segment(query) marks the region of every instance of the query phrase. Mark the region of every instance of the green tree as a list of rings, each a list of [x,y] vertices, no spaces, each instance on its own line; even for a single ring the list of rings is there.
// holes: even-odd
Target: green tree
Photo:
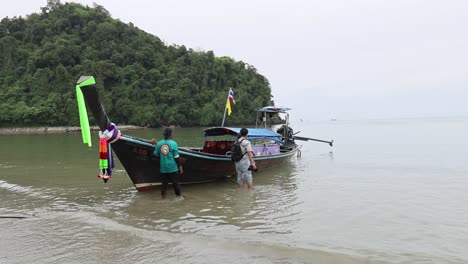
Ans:
[[[216,57],[213,51],[195,51],[182,45],[166,45],[157,37],[140,30],[131,23],[127,24],[112,18],[104,7],[95,4],[92,8],[75,3],[62,3],[58,0],[49,0],[46,7],[41,8],[41,12],[32,14],[26,17],[3,18],[0,23],[0,126],[24,125],[79,125],[74,88],[75,81],[82,75],[95,75],[102,102],[111,119],[117,123],[157,126],[175,124],[184,126],[205,125],[220,125],[229,88],[235,90],[237,103],[233,108],[233,114],[225,121],[231,125],[253,122],[255,117],[254,109],[271,103],[271,90],[267,79],[258,73],[255,67],[229,57]]]

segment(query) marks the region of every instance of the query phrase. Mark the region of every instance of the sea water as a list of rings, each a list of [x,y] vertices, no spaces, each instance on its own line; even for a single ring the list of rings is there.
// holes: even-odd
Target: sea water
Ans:
[[[96,177],[99,169],[98,136],[93,134],[93,148],[81,144],[81,135],[75,133],[59,134],[0,136],[0,244],[0,263],[468,263],[468,117],[453,117],[347,121],[343,120],[317,122],[307,121],[292,123],[299,136],[336,141],[333,147],[317,142],[301,142],[301,157],[293,157],[288,165],[254,173],[254,190],[238,189],[234,179],[183,187],[184,200],[176,200],[171,188],[168,199],[161,200],[159,191],[138,193],[119,162],[112,178],[106,185]],[[175,128],[175,138],[180,146],[198,146],[202,144],[201,128]],[[132,135],[147,138],[162,138],[162,129],[128,132]]]

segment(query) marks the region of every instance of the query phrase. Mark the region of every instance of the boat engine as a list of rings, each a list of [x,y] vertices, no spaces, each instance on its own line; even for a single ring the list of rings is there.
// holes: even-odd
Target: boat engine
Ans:
[[[290,139],[293,137],[293,129],[290,127],[283,124],[280,128],[278,128],[276,132],[282,135],[284,139],[286,136],[287,138]]]

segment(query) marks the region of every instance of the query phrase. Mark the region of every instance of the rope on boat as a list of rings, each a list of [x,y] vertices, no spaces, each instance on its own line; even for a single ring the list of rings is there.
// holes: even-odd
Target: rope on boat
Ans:
[[[297,145],[296,143],[296,147],[298,151],[297,152],[297,156],[299,159],[302,155],[302,152],[301,151],[302,145]]]

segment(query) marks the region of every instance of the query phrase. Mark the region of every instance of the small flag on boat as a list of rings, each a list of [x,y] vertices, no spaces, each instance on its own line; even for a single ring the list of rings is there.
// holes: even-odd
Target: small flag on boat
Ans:
[[[228,111],[228,115],[229,117],[232,112],[231,106],[230,102],[232,101],[233,105],[235,105],[234,93],[231,88],[230,88],[227,100],[226,107]]]
[[[232,101],[233,105],[237,104],[236,103],[234,97],[234,93],[230,87],[228,98]]]
[[[228,111],[228,115],[229,117],[232,112],[229,97],[227,100],[226,107]]]

